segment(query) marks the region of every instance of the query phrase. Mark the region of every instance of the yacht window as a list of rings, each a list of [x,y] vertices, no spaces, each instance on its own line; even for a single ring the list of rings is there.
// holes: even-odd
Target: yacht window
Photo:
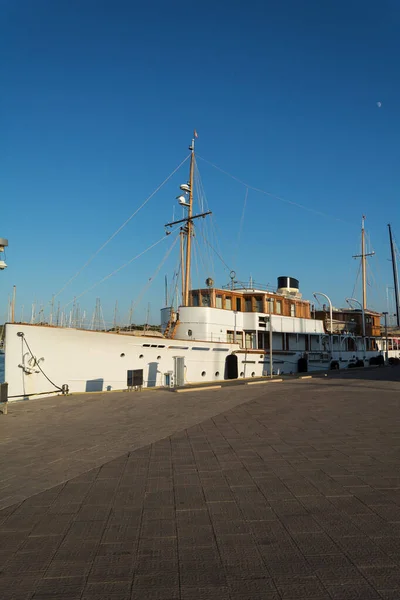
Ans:
[[[262,297],[256,297],[255,300],[256,307],[256,312],[263,312],[263,301]]]
[[[216,308],[222,308],[222,296],[220,295],[216,295]]]
[[[234,331],[229,331],[228,329],[227,334],[227,342],[230,343],[236,343],[240,345],[242,348],[242,331],[237,331],[235,337]],[[236,336],[236,340],[235,338]]]
[[[204,293],[203,295],[202,293],[202,306],[207,307],[211,306],[210,305],[210,295],[208,293]]]
[[[249,298],[245,298],[245,311],[248,312],[252,312],[252,301],[251,297]]]
[[[281,313],[282,315],[282,302],[277,300],[275,303],[275,313],[280,315]]]
[[[295,304],[292,303],[290,306],[290,316],[295,317],[296,315],[296,309]]]
[[[231,310],[232,308],[232,301],[231,297],[226,297],[225,302],[225,307],[227,310]]]
[[[236,298],[236,311],[241,311],[241,298]]]
[[[249,349],[256,349],[257,347],[257,342],[256,333],[254,332],[245,332],[245,347]]]
[[[199,306],[199,297],[198,293],[193,293],[192,296],[192,306]]]

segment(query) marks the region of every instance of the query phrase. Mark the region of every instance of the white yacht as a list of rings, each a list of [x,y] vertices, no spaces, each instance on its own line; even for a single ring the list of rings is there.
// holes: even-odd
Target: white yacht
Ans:
[[[381,335],[380,314],[366,309],[366,298],[358,311],[353,308],[316,311],[310,301],[302,299],[298,279],[279,275],[275,289],[252,282],[239,282],[234,271],[227,286],[216,287],[212,279],[208,278],[203,289],[190,289],[192,236],[196,220],[211,213],[193,214],[195,139],[190,145],[190,171],[188,183],[182,184],[179,202],[186,212],[183,219],[169,223],[168,227],[179,225],[181,242],[182,301],[179,307],[166,306],[161,309],[162,337],[147,335],[131,335],[127,332],[96,331],[43,324],[7,323],[5,330],[5,376],[10,400],[66,392],[91,392],[143,387],[174,387],[200,383],[310,372],[371,364],[381,364],[390,357],[400,357],[400,340]],[[364,266],[366,253],[363,245],[361,258]]]

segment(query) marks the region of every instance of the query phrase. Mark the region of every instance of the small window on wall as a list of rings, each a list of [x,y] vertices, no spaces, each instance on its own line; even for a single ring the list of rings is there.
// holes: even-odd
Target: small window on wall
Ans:
[[[245,311],[248,312],[252,312],[252,302],[251,298],[245,298]],[[239,308],[238,310],[240,310]]]
[[[228,329],[227,334],[227,343],[236,343],[240,345],[242,348],[243,338],[243,332],[241,331],[237,331],[235,336],[234,331],[229,331]]]
[[[202,294],[202,306],[205,307],[209,307],[210,305],[210,295],[206,293]]]
[[[225,307],[227,310],[231,310],[232,308],[232,301],[231,297],[226,297],[225,302]]]
[[[296,315],[296,307],[294,303],[293,302],[290,306],[290,316],[295,317]]]
[[[353,338],[349,337],[348,339],[347,337],[347,345],[348,351],[354,351],[356,350],[355,345],[355,340]]]
[[[220,295],[216,295],[216,308],[222,308],[222,296]]]
[[[241,298],[236,298],[236,311],[241,311]]]
[[[282,302],[277,300],[275,303],[275,313],[279,315],[282,314]]]
[[[245,347],[249,349],[256,349],[257,347],[257,340],[256,333],[254,332],[245,332]]]
[[[255,306],[256,312],[263,312],[263,301],[262,297],[256,297],[255,300]]]
[[[199,297],[198,293],[193,293],[192,296],[192,306],[199,306]]]

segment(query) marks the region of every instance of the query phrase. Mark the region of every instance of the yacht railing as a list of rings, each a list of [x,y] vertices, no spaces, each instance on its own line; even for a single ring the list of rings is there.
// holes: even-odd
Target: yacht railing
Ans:
[[[234,281],[221,287],[222,289],[235,291],[236,290],[249,290],[256,291],[258,290],[263,291],[274,292],[277,290],[268,284],[262,284],[252,281],[248,282]]]

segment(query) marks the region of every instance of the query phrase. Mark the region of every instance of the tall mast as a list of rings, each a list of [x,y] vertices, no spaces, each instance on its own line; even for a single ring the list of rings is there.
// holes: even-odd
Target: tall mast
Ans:
[[[366,265],[365,242],[365,218],[363,215],[362,220],[361,243],[361,249],[362,271],[362,297],[363,309],[366,310],[367,306],[367,302],[366,269]]]
[[[361,255],[356,255],[352,258],[361,258],[362,274],[362,301],[363,311],[367,310],[367,265],[366,258],[375,254],[374,252],[366,253],[365,240],[365,217],[363,214],[362,218],[361,241]]]
[[[185,274],[184,297],[183,302],[184,306],[189,306],[189,301],[190,273],[191,267],[191,253],[192,231],[193,226],[192,222],[193,208],[193,192],[194,170],[194,165],[195,137],[193,137],[191,145],[189,148],[191,151],[189,184],[189,201],[187,222],[186,229],[186,257]]]
[[[399,293],[398,276],[396,255],[394,243],[392,235],[391,226],[392,225],[388,224],[390,242],[391,250],[392,262],[394,285],[395,298],[396,310],[396,319],[397,325],[399,328],[400,324],[399,303]]]
[[[53,324],[53,320],[54,304],[54,294],[52,295],[51,306],[50,315],[49,324],[51,325]]]
[[[184,193],[177,197],[180,205],[187,209],[187,216],[181,219],[166,224],[165,227],[171,227],[178,224],[185,223],[180,232],[181,238],[180,250],[181,256],[182,295],[182,306],[189,306],[189,297],[191,274],[191,247],[193,232],[193,221],[199,218],[203,218],[211,214],[211,210],[193,216],[193,188],[194,184],[195,144],[195,139],[197,136],[196,130],[189,149],[191,151],[190,160],[190,167],[189,182],[181,185],[180,188]],[[186,236],[186,255],[184,258],[184,236]]]

